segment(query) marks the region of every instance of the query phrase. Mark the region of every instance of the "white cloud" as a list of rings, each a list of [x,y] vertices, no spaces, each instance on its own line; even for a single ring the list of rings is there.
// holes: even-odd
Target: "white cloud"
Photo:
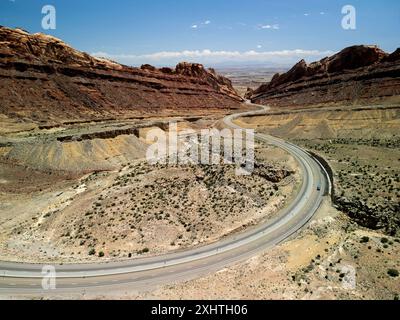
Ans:
[[[257,48],[260,49],[262,48],[262,45],[257,45]]]
[[[136,65],[147,63],[151,63],[159,65],[171,65],[183,61],[206,63],[237,62],[257,62],[280,63],[291,63],[296,62],[301,59],[313,60],[334,54],[330,51],[309,50],[299,49],[291,50],[269,51],[260,52],[252,50],[243,52],[237,51],[214,51],[206,49],[203,50],[165,51],[142,55],[126,54],[112,54],[101,52],[92,53],[93,56],[108,58],[125,64]]]
[[[192,29],[196,29],[203,28],[211,24],[211,21],[209,20],[205,20],[207,21],[204,21],[200,23],[193,24],[191,27]]]
[[[311,14],[307,13],[304,13],[304,16],[309,16]]]
[[[258,28],[261,29],[266,29],[279,30],[280,28],[279,24],[275,24],[271,25],[267,24],[268,25],[259,25]]]

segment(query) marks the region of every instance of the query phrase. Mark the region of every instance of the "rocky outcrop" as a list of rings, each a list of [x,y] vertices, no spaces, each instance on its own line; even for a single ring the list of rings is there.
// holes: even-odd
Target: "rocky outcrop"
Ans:
[[[278,183],[295,173],[294,171],[281,168],[278,169],[273,167],[273,166],[262,163],[257,162],[256,161],[254,170],[254,174],[259,176],[273,183]]]
[[[399,47],[396,51],[391,54],[387,56],[382,59],[383,62],[393,62],[400,61],[400,49]]]
[[[367,102],[372,99],[383,98],[390,96],[400,96],[400,48],[390,55],[375,46],[351,46],[332,56],[310,64],[302,60],[286,73],[275,75],[270,82],[247,94],[247,98],[249,98],[255,103],[284,107],[284,106],[293,107],[315,105],[329,103],[342,103]]]
[[[157,68],[149,64],[145,64],[141,66],[141,67],[142,70],[146,70],[152,72],[158,71],[157,70]]]
[[[376,207],[369,207],[364,201],[349,199],[343,196],[334,196],[334,203],[339,210],[345,213],[351,218],[359,224],[365,227],[375,230],[382,230],[390,235],[395,236],[400,234],[400,205],[395,203],[388,203],[385,205],[380,205]]]
[[[245,93],[244,98],[250,100],[253,94],[254,94],[254,90],[251,88],[247,87],[247,89]]]
[[[182,115],[187,114],[209,114],[213,112],[225,112],[239,107],[242,100],[233,88],[229,80],[220,76],[198,64],[181,63],[175,69],[169,68],[158,69],[149,65],[143,65],[140,69],[122,65],[107,59],[97,58],[76,50],[54,37],[42,34],[30,34],[23,30],[0,27],[0,92],[1,96],[0,115],[22,122],[32,121],[41,125],[61,123],[67,121],[75,121],[130,117]]]
[[[215,70],[211,68],[207,70],[201,64],[182,62],[177,65],[175,69],[175,73],[179,75],[201,79],[202,79],[215,89],[220,91],[233,98],[237,98],[237,94],[235,90],[233,90],[232,82],[229,79],[217,74]]]
[[[342,72],[346,70],[352,70],[371,65],[378,62],[383,58],[387,56],[387,54],[376,46],[353,46],[344,49],[339,53],[323,61],[322,66],[326,66],[326,71],[329,73]],[[312,76],[313,72],[309,75]]]

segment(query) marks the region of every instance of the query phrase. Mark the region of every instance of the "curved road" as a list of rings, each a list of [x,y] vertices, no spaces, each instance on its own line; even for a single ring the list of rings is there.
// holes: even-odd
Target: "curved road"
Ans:
[[[321,204],[324,194],[328,191],[329,185],[327,174],[317,162],[307,152],[292,144],[277,138],[262,134],[256,134],[255,138],[281,148],[287,151],[298,161],[303,178],[299,192],[290,204],[280,211],[275,218],[239,234],[227,237],[216,243],[167,255],[117,262],[94,264],[56,265],[56,290],[42,290],[42,269],[44,265],[0,262],[0,293],[11,295],[23,294],[42,295],[48,295],[89,292],[104,292],[104,290],[147,289],[163,284],[195,278],[216,271],[252,256],[283,241],[298,231],[310,220]],[[263,114],[267,108],[263,106],[263,110],[248,112],[229,116],[224,119],[225,124],[233,128],[241,128],[233,123],[234,119],[242,116]]]

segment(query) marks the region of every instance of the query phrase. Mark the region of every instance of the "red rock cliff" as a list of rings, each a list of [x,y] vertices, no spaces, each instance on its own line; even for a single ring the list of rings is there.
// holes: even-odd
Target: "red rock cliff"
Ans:
[[[241,99],[233,88],[229,80],[218,75],[212,70],[207,70],[200,64],[181,63],[174,69],[166,68],[158,69],[147,64],[139,68],[128,67],[105,59],[96,58],[74,49],[58,39],[44,34],[30,34],[22,30],[0,27],[0,91],[1,97],[0,114],[21,121],[32,121],[40,123],[55,123],[67,120],[85,120],[156,115],[193,114],[208,114],[212,112],[223,112],[240,107]]]
[[[315,105],[329,103],[367,103],[372,100],[395,96],[400,96],[400,48],[390,55],[375,46],[351,46],[332,56],[308,65],[303,59],[285,74],[276,74],[270,82],[263,85],[253,91],[248,92],[247,97],[256,103],[284,107],[293,107]]]

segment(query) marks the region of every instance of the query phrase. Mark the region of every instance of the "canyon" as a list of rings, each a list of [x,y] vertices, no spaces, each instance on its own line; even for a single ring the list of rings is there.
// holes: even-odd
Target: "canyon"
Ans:
[[[114,294],[119,298],[158,298],[307,299],[391,299],[398,296],[399,280],[388,275],[388,270],[399,268],[400,246],[399,204],[400,50],[389,55],[375,46],[356,46],[347,48],[333,56],[311,64],[301,61],[290,70],[271,77],[277,70],[263,70],[256,78],[254,69],[249,72],[241,69],[234,82],[201,64],[183,62],[174,67],[157,68],[148,64],[137,67],[130,67],[76,50],[59,39],[43,34],[30,34],[24,30],[0,27],[0,259],[5,261],[64,264],[127,261],[182,251],[212,244],[271,220],[298,194],[303,178],[297,160],[284,150],[260,141],[255,144],[255,170],[251,176],[237,176],[233,165],[150,165],[144,158],[150,144],[146,134],[153,129],[165,134],[171,121],[176,122],[179,134],[188,129],[198,132],[212,128],[224,129],[223,116],[256,108],[242,102],[246,99],[272,108],[266,113],[235,119],[237,125],[292,142],[318,158],[328,167],[333,184],[332,196],[326,195],[316,215],[296,234],[286,241],[247,260],[186,282],[171,284],[143,292],[128,291]],[[357,271],[357,288],[346,287],[349,269]],[[111,298],[114,292],[91,296],[78,293],[73,298]],[[263,82],[260,87],[249,90],[243,98],[237,93],[249,85],[256,86]]]
[[[140,68],[128,67],[109,60],[93,57],[88,54],[74,49],[59,39],[43,34],[30,34],[23,30],[0,27],[0,93],[2,97],[0,112],[2,122],[12,130],[12,126],[21,125],[29,129],[66,123],[149,117],[153,116],[192,115],[209,115],[238,109],[242,100],[233,88],[229,80],[215,73],[214,69],[205,69],[201,64],[181,63],[174,68],[156,68],[146,64]]]

